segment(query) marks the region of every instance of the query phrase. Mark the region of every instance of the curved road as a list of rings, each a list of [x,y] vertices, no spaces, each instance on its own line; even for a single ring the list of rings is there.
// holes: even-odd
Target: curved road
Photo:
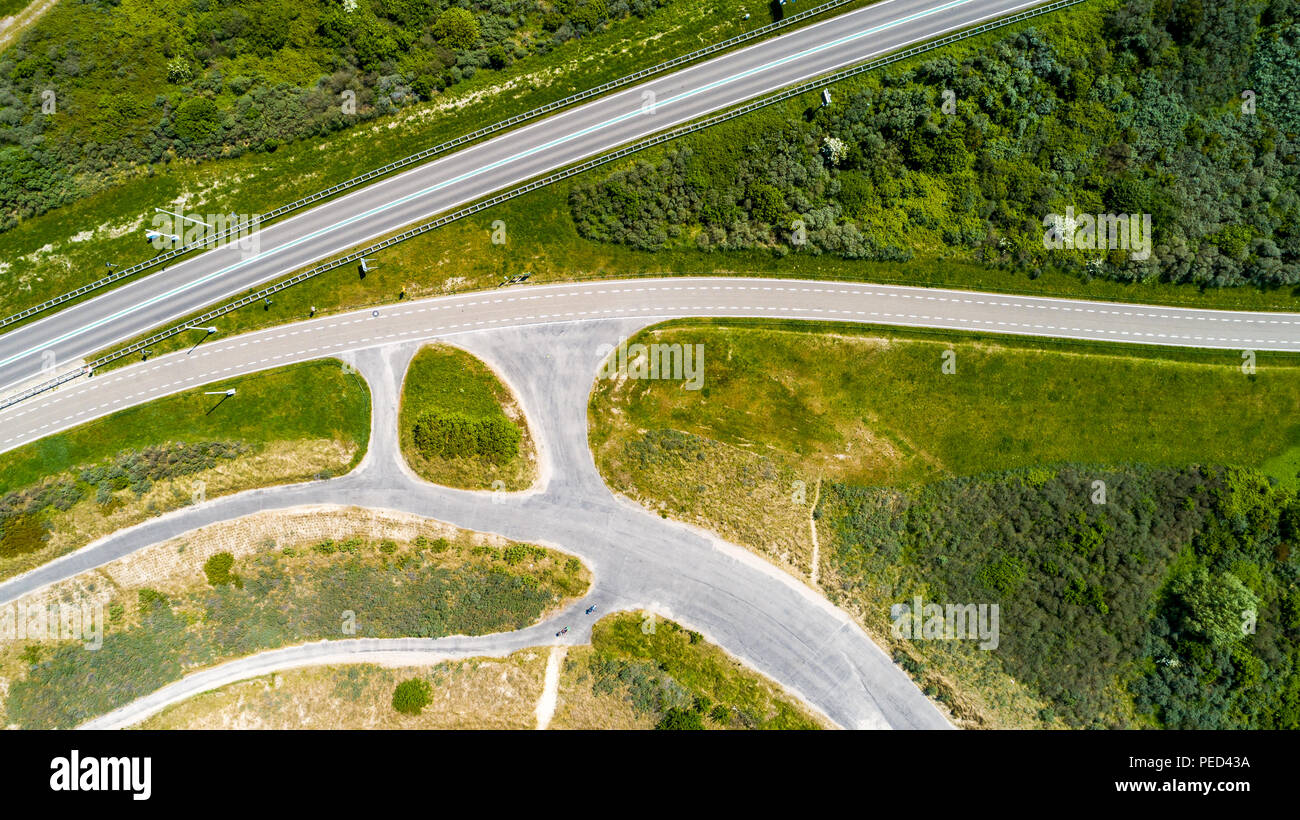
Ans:
[[[882,285],[771,279],[682,277],[518,287],[422,300],[315,319],[205,343],[188,353],[178,352],[77,381],[0,411],[0,452],[128,406],[230,376],[399,341],[433,338],[466,331],[610,318],[746,317],[843,321],[1073,339],[1214,348],[1289,351],[1300,350],[1300,315],[1177,308]]]
[[[602,482],[587,445],[587,400],[604,344],[612,344],[648,322],[608,320],[466,335],[454,340],[493,365],[518,397],[540,449],[540,485],[530,493],[498,494],[453,490],[428,484],[411,475],[400,459],[396,418],[401,379],[419,341],[348,354],[371,387],[373,406],[371,444],[359,469],[337,479],[241,493],[183,509],[114,534],[82,550],[0,586],[0,601],[6,602],[59,577],[66,577],[192,530],[257,512],[320,504],[388,509],[435,518],[463,528],[556,547],[581,556],[592,570],[594,583],[588,596],[542,624],[523,631],[474,638],[351,640],[312,643],[247,657],[193,675],[90,723],[94,726],[127,726],[170,704],[223,683],[290,666],[339,661],[369,661],[399,653],[409,659],[504,653],[527,645],[588,642],[593,618],[580,613],[594,603],[600,613],[648,608],[699,631],[753,667],[784,684],[841,726],[857,728],[945,728],[950,724],[896,665],[846,616],[805,585],[748,552],[615,497]],[[561,625],[572,627],[562,640],[553,636]]]
[[[354,360],[371,385],[374,402],[371,449],[359,470],[336,480],[242,493],[148,521],[0,585],[0,603],[189,530],[262,510],[328,503],[397,509],[512,538],[542,542],[577,553],[592,565],[597,579],[588,601],[600,601],[600,612],[648,607],[681,620],[801,695],[843,726],[938,727],[947,723],[912,684],[848,618],[802,584],[734,546],[653,515],[611,495],[596,471],[585,438],[587,397],[603,344],[609,345],[658,319],[697,316],[816,319],[1183,346],[1293,350],[1300,344],[1300,316],[1199,310],[846,283],[730,278],[678,278],[537,286],[445,297],[328,317],[239,336],[86,379],[0,413],[1,451],[126,407],[207,382],[303,360],[339,356]],[[400,377],[416,346],[433,338],[450,338],[493,364],[518,395],[542,446],[544,485],[539,491],[499,498],[433,487],[415,479],[401,464],[393,434]],[[511,633],[470,639],[312,644],[259,655],[197,674],[123,709],[95,725],[127,724],[197,691],[274,666],[372,657],[372,653],[412,652],[435,656],[505,651],[534,636]],[[585,641],[590,623],[582,623],[567,637]]]
[[[258,247],[246,250],[230,247],[212,250],[0,335],[0,392],[41,375],[47,349],[61,366],[189,314],[335,254],[485,196],[663,130],[813,77],[979,23],[1042,4],[1041,0],[881,0],[875,4],[755,44],[544,119],[366,187],[266,227],[256,235]],[[222,211],[241,212],[238,202],[229,202]]]

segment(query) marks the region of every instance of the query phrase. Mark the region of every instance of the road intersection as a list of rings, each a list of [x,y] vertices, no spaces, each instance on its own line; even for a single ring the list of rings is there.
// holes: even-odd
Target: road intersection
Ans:
[[[581,556],[594,568],[593,592],[570,609],[598,603],[601,612],[647,608],[680,620],[791,689],[842,726],[918,728],[949,725],[939,711],[855,624],[814,590],[736,546],[686,526],[659,518],[608,491],[596,470],[587,444],[586,411],[589,391],[604,351],[647,324],[678,317],[739,317],[838,321],[1088,340],[1231,349],[1288,350],[1300,349],[1300,316],[1201,310],[850,283],[736,278],[673,278],[530,286],[431,299],[331,316],[237,336],[101,374],[0,412],[3,451],[120,409],[221,379],[306,360],[335,357],[353,362],[372,387],[372,443],[360,468],[339,479],[240,493],[152,519],[0,585],[0,604],[192,529],[258,512],[312,505],[357,505],[423,515],[470,529],[553,546]],[[433,339],[452,341],[491,363],[514,391],[538,438],[543,465],[537,490],[497,496],[428,485],[406,470],[396,444],[398,390],[407,363],[420,344]],[[282,649],[205,670],[125,708],[94,725],[125,725],[205,688],[279,667],[387,656],[438,658],[511,651],[522,644],[552,643],[554,619],[524,632],[465,639],[330,642]],[[590,635],[589,623],[562,638],[581,643]]]
[[[580,556],[593,571],[591,593],[544,623],[519,632],[470,638],[325,641],[263,653],[202,671],[88,724],[100,728],[130,725],[172,703],[227,682],[304,664],[403,660],[429,663],[443,658],[505,653],[527,646],[588,642],[593,619],[577,616],[594,603],[602,613],[648,609],[698,631],[796,693],[841,726],[853,728],[945,728],[949,722],[852,620],[807,586],[746,551],[693,528],[660,517],[608,491],[587,448],[587,399],[603,345],[612,345],[649,322],[642,320],[606,320],[453,336],[449,339],[490,363],[513,390],[529,420],[542,463],[538,487],[526,493],[482,493],[440,488],[418,479],[404,466],[397,442],[397,404],[403,373],[420,341],[370,348],[347,356],[371,386],[373,405],[371,443],[360,467],[342,478],[241,493],[189,507],[119,532],[0,586],[0,602],[8,603],[23,594],[197,528],[269,510],[352,505],[425,516],[472,530],[554,547]],[[554,632],[567,625],[573,628],[559,640]]]

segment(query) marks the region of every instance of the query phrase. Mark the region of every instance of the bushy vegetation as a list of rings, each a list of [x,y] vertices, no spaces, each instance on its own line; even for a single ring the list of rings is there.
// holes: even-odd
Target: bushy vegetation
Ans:
[[[587,659],[583,677],[589,677],[594,693],[624,697],[637,714],[653,717],[657,729],[684,730],[711,728],[775,729],[780,728],[819,729],[819,724],[780,689],[703,640],[703,636],[670,621],[656,620],[653,616],[622,613],[602,619],[593,629],[592,653]]]
[[[135,600],[126,602],[135,615],[107,628],[102,649],[87,652],[79,641],[51,646],[8,690],[6,722],[29,728],[68,728],[151,692],[194,668],[284,645],[306,641],[360,637],[439,637],[450,634],[480,634],[524,628],[562,599],[584,593],[587,586],[580,564],[575,570],[564,557],[533,547],[534,561],[527,567],[511,566],[497,550],[479,551],[466,539],[455,550],[438,554],[413,545],[400,545],[396,555],[383,552],[383,542],[356,538],[357,548],[329,561],[309,551],[266,551],[215,569],[242,583],[208,583],[171,596],[148,589],[135,590]]]
[[[233,460],[251,452],[252,448],[245,442],[214,442],[172,443],[121,452],[105,464],[83,466],[74,470],[76,478],[48,478],[37,484],[5,494],[0,500],[0,557],[10,557],[40,550],[48,536],[48,518],[52,513],[65,512],[92,492],[101,509],[113,507],[114,493],[128,488],[138,497],[149,491],[154,482],[192,474],[215,467],[219,462]]]
[[[435,410],[425,410],[417,417],[413,431],[414,443],[421,453],[430,458],[478,458],[497,464],[504,464],[517,457],[521,435],[518,428],[501,413],[480,418],[456,411]]]
[[[133,167],[185,158],[201,159],[275,149],[289,141],[326,134],[434,96],[481,71],[503,69],[524,56],[542,54],[630,15],[643,16],[661,5],[661,0],[566,0],[557,4],[528,0],[196,0],[165,4],[156,0],[93,0],[57,5],[0,57],[0,229],[108,186]],[[45,91],[54,91],[55,114],[42,113]]]
[[[1298,728],[1300,722],[1300,562],[1292,550],[1300,508],[1296,493],[1249,469],[1040,468],[944,481],[910,491],[831,484],[825,488],[819,514],[835,541],[831,548],[835,594],[879,616],[894,602],[909,602],[916,594],[933,603],[997,603],[1000,608],[1000,643],[989,653],[1010,677],[1029,686],[1049,704],[1039,718],[1078,727],[1157,726],[1176,728]],[[1095,481],[1105,481],[1105,503],[1097,503]]]
[[[428,680],[420,678],[411,678],[401,682],[395,687],[392,699],[392,706],[398,712],[411,716],[419,715],[425,706],[431,702],[432,687]]]
[[[238,584],[242,582],[238,575],[231,572],[234,565],[234,556],[228,552],[220,552],[212,556],[205,562],[203,569],[209,585],[216,587],[234,583]]]
[[[841,100],[824,109],[776,107],[682,141],[655,164],[643,160],[571,190],[570,209],[583,237],[651,250],[688,246],[719,250],[767,248],[776,253],[831,254],[850,259],[906,261],[912,254],[949,255],[1038,274],[1046,266],[1127,282],[1162,281],[1219,287],[1250,283],[1265,287],[1300,284],[1300,110],[1293,86],[1300,75],[1300,25],[1296,0],[1240,0],[1230,3],[1123,0],[1101,15],[1092,4],[1057,13],[1080,21],[1050,39],[1034,28],[1004,37],[990,48],[934,57],[912,68],[889,70],[835,89]],[[1045,250],[1044,218],[1071,208],[1082,213],[1151,214],[1156,247],[1148,260],[1134,258],[1125,250]]]

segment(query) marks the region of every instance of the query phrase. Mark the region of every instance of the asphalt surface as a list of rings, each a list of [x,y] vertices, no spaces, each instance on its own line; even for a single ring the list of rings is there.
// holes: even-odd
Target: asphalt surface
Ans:
[[[327,257],[519,183],[662,130],[786,86],[981,22],[1041,4],[1024,0],[883,0],[873,5],[755,44],[555,115],[380,182],[271,225],[257,233],[257,250],[215,249],[0,335],[0,393],[41,376],[52,354],[56,368],[222,301]],[[221,206],[223,212],[244,212],[236,201]],[[646,109],[646,92],[653,92],[654,106]]]
[[[1262,351],[1300,351],[1300,316],[1293,314],[1203,310],[881,285],[768,279],[685,277],[517,287],[409,302],[315,319],[224,339],[219,334],[190,351],[174,353],[77,381],[0,411],[0,452],[138,403],[231,376],[405,340],[436,338],[465,331],[612,318],[746,317],[840,321],[1098,341]]]
[[[389,508],[575,552],[591,564],[597,579],[589,598],[530,632],[466,639],[328,642],[278,650],[206,670],[125,708],[98,726],[130,723],[198,691],[285,665],[363,660],[401,651],[434,658],[513,651],[569,624],[568,642],[585,642],[591,625],[572,614],[595,601],[602,611],[649,608],[685,623],[788,687],[843,726],[934,727],[947,723],[854,624],[808,587],[735,546],[646,512],[612,495],[596,471],[587,444],[585,407],[602,348],[646,325],[666,318],[702,316],[828,320],[1164,345],[1292,351],[1300,344],[1300,316],[1199,310],[861,284],[730,278],[675,278],[522,287],[413,302],[328,317],[226,339],[84,380],[0,413],[1,451],[132,405],[208,382],[304,360],[336,356],[355,362],[373,389],[372,442],[359,470],[340,479],[242,493],[147,521],[0,585],[0,603],[190,530],[262,510],[328,504]],[[451,340],[493,364],[518,396],[539,441],[543,462],[541,490],[498,497],[431,487],[403,467],[395,441],[398,384],[413,351],[429,338]]]
[[[756,669],[779,681],[841,726],[852,728],[949,728],[949,723],[901,670],[847,617],[809,588],[746,551],[681,524],[665,520],[613,494],[604,485],[587,446],[587,400],[604,344],[614,345],[647,321],[608,320],[463,335],[452,339],[494,366],[519,399],[538,445],[542,466],[538,488],[522,494],[495,494],[453,490],[424,483],[404,468],[396,438],[397,399],[404,370],[419,343],[404,343],[348,356],[371,386],[373,406],[371,444],[359,469],[339,479],[242,493],[184,509],[118,533],[23,578],[0,585],[0,601],[6,602],[57,577],[66,577],[191,530],[253,513],[311,505],[355,505],[427,516],[473,530],[556,547],[582,557],[595,577],[590,594],[539,625],[516,632],[469,638],[326,641],[275,650],[203,670],[87,724],[97,728],[128,726],[168,705],[222,684],[279,669],[318,663],[393,661],[428,663],[450,657],[506,653],[526,646],[587,643],[593,622],[612,611],[648,609],[698,631]],[[571,628],[562,638],[555,635],[564,625]],[[582,614],[593,603],[597,614]]]

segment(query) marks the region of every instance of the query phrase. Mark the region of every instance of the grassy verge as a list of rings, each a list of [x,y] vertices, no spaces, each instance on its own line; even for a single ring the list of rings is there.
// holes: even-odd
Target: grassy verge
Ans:
[[[677,1],[640,18],[629,18],[607,29],[564,44],[548,54],[527,57],[502,70],[484,70],[433,99],[319,139],[285,144],[275,151],[198,163],[179,159],[143,167],[107,189],[39,217],[27,220],[0,236],[0,271],[12,285],[0,292],[0,315],[7,315],[97,279],[106,273],[106,260],[124,267],[147,259],[154,251],[142,238],[155,208],[178,204],[195,213],[260,213],[439,143],[770,22],[767,10],[745,0],[721,0],[704,6]],[[754,13],[749,21],[741,20],[745,7]]]
[[[365,452],[369,434],[369,390],[363,381],[334,361],[295,365],[223,381],[136,406],[0,454],[0,578],[28,570],[107,534],[183,504],[251,488],[344,473],[357,463]],[[224,399],[203,392],[236,388],[237,395]]]
[[[577,728],[822,729],[825,722],[766,677],[754,672],[699,635],[674,623],[635,613],[620,613],[604,618],[594,626],[591,646],[571,649],[562,668],[559,701],[552,728]]]
[[[403,454],[411,468],[423,478],[438,484],[466,489],[524,490],[531,486],[537,475],[537,456],[522,412],[509,390],[484,363],[466,352],[447,345],[431,345],[421,349],[412,360],[404,380],[399,418],[400,440]],[[518,442],[509,447],[483,449],[486,443],[479,441],[443,441],[422,446],[417,442],[417,429],[424,413],[439,417],[457,416],[473,422],[488,420],[517,432]]]
[[[331,638],[438,637],[451,634],[481,634],[522,628],[588,588],[589,576],[579,561],[549,550],[458,530],[435,522],[358,510],[310,511],[260,515],[206,528],[31,596],[25,603],[100,606],[107,619],[101,648],[89,652],[79,641],[33,642],[5,646],[0,664],[7,682],[6,723],[30,728],[71,726],[133,700],[198,668],[284,645]]]

